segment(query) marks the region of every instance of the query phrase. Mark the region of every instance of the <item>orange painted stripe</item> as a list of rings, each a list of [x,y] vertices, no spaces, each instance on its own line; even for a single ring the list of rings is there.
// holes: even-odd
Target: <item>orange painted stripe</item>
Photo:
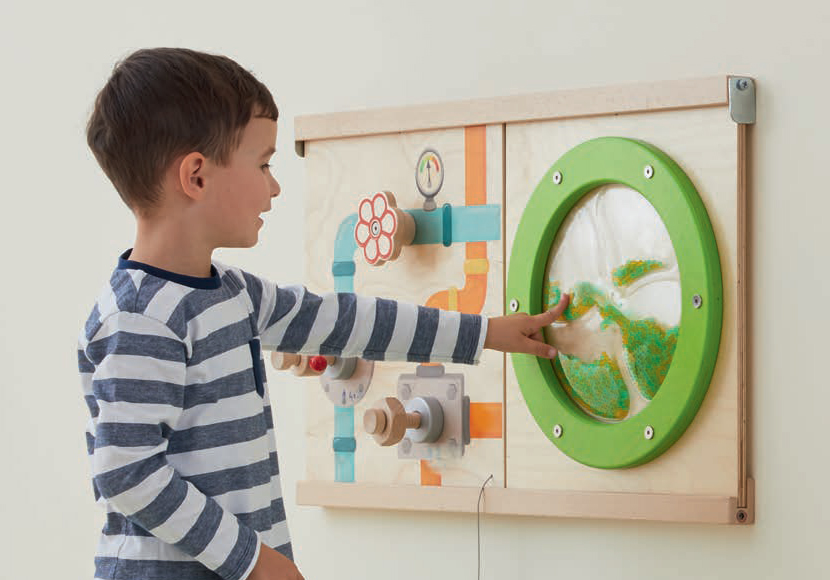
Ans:
[[[486,125],[465,127],[465,201],[466,205],[482,205],[486,203]]]
[[[502,424],[502,409],[503,407],[501,403],[470,403],[470,438],[501,438],[503,435]]]
[[[427,460],[420,460],[420,466],[421,486],[442,486],[442,478],[440,473],[432,469]]]
[[[487,255],[487,251],[486,242],[467,242],[466,245],[466,259],[486,259]]]

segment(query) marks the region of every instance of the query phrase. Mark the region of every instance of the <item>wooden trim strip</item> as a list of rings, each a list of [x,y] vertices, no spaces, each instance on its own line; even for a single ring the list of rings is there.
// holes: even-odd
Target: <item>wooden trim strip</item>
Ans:
[[[306,141],[466,126],[636,113],[650,111],[664,111],[724,106],[728,106],[728,76],[715,76],[703,78],[611,86],[440,103],[299,116],[295,120],[295,141],[302,144]]]
[[[481,510],[485,514],[554,517],[722,524],[754,523],[754,514],[740,523],[737,518],[737,497],[695,495],[527,490],[514,490],[495,487],[485,487]],[[299,505],[347,508],[357,508],[408,511],[431,511],[476,513],[480,489],[471,487],[452,487],[398,486],[298,481],[296,501]]]

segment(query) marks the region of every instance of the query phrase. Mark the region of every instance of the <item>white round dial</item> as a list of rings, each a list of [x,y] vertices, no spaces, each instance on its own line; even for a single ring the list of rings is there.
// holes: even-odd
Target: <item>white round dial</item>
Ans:
[[[439,191],[443,183],[444,173],[444,164],[437,152],[431,149],[427,149],[420,155],[416,168],[416,184],[422,195],[428,198],[434,197]]]

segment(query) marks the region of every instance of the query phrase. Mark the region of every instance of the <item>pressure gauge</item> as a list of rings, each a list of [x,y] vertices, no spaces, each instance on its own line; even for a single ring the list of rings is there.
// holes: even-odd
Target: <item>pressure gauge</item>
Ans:
[[[426,149],[420,156],[416,168],[416,184],[419,191],[425,198],[424,210],[429,211],[433,210],[437,207],[433,198],[437,195],[442,186],[444,177],[444,164],[436,150]]]

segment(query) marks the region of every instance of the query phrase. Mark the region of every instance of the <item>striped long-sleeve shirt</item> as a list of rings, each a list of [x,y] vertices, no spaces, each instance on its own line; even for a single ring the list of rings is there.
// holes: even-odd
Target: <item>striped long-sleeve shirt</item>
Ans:
[[[329,354],[378,360],[478,363],[487,327],[487,318],[345,293],[315,295],[301,286],[280,287],[241,270],[214,261],[209,278],[187,277],[130,260],[126,251],[96,303],[79,339],[78,358],[84,395],[91,415],[86,434],[96,500],[108,512],[95,560],[97,579],[243,579],[252,571],[261,542],[292,558],[280,483],[277,453],[261,348],[306,354]]]

